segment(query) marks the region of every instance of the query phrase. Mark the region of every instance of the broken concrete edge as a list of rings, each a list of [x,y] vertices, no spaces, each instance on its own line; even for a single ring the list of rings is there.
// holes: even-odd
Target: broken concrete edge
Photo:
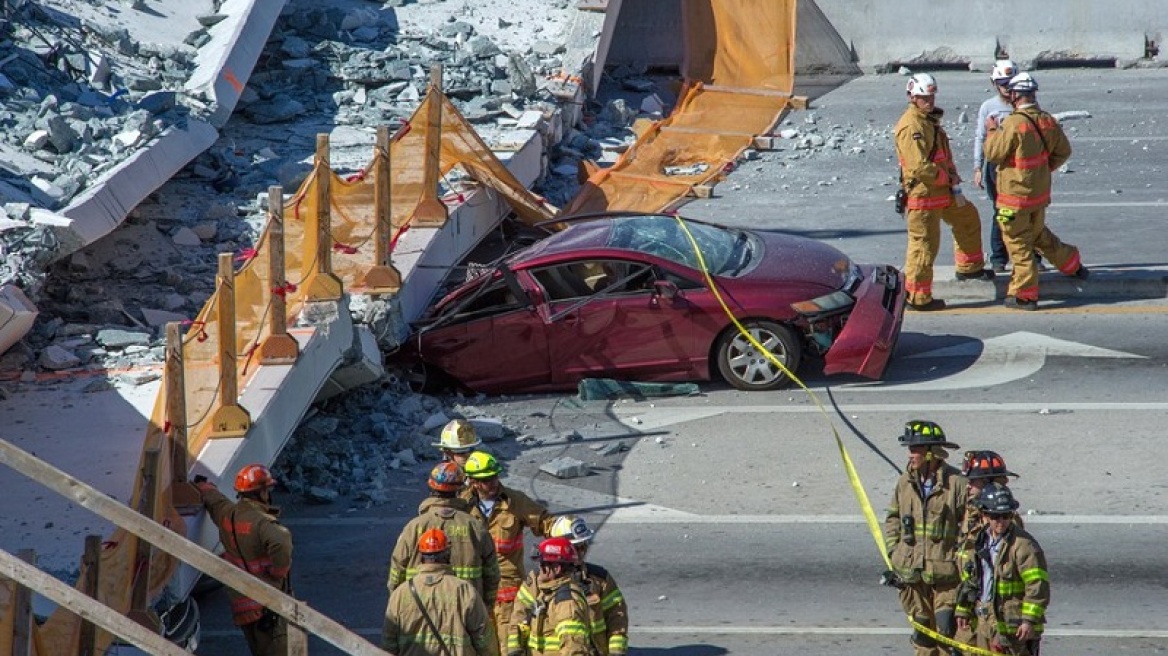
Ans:
[[[225,0],[217,12],[228,17],[207,30],[211,40],[200,48],[196,58],[196,66],[183,90],[193,95],[206,95],[213,103],[213,110],[209,120],[217,128],[222,128],[231,116],[276,23],[286,4],[286,0]]]
[[[0,354],[2,354],[21,340],[32,328],[38,313],[37,308],[19,288],[13,285],[1,285],[0,290]]]
[[[1151,267],[1140,269],[1090,266],[1091,276],[1086,282],[1051,270],[1040,274],[1040,298],[1044,300],[1083,300],[1104,299],[1120,301],[1131,301],[1145,299],[1162,299],[1168,297],[1168,267]],[[992,283],[981,281],[957,281],[954,277],[955,267],[936,267],[934,271],[934,293],[940,298],[958,300],[981,301],[999,301],[1005,298],[1005,291],[1009,283],[1009,273],[999,274]]]

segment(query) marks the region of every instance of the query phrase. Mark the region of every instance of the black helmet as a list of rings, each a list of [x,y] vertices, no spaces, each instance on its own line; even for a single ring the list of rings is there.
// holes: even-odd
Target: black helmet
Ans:
[[[1017,477],[1018,475],[1008,470],[1002,457],[994,451],[983,450],[966,452],[962,472],[967,479],[989,479],[1008,476]]]
[[[994,514],[1004,514],[1016,511],[1020,504],[1015,500],[1011,491],[1008,487],[997,483],[989,483],[981,492],[977,500],[977,507],[984,512]]]
[[[935,422],[923,420],[913,420],[906,422],[904,432],[898,439],[903,446],[934,446],[952,449],[960,448],[959,445],[947,441],[943,429]]]

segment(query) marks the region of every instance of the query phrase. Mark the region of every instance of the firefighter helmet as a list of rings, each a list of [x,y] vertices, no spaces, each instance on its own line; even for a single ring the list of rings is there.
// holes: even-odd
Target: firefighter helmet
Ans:
[[[238,473],[235,479],[234,488],[238,493],[254,492],[275,487],[276,481],[267,467],[260,464],[251,464],[242,468]]]
[[[925,96],[931,96],[937,94],[937,84],[935,79],[930,74],[924,73],[919,73],[912,76],[907,83],[906,91],[910,97]]]
[[[537,552],[537,557],[541,564],[562,563],[575,563],[578,559],[578,555],[576,550],[571,541],[565,537],[554,537],[543,540],[539,545]]]
[[[477,437],[475,429],[471,423],[463,419],[454,419],[447,423],[441,433],[440,441],[432,444],[437,448],[459,453],[468,452],[482,444],[481,440]]]
[[[1011,513],[1017,510],[1020,504],[1014,498],[1010,489],[1006,486],[996,483],[989,483],[981,492],[977,501],[977,507],[982,511],[989,514],[1004,514]]]
[[[991,79],[997,84],[1004,85],[1012,78],[1018,74],[1018,67],[1011,59],[1002,59],[996,61],[991,73]]]
[[[984,450],[966,452],[962,472],[967,479],[990,479],[1009,476],[1017,477],[1018,475],[1008,470],[1002,457],[994,451]]]
[[[471,453],[464,466],[465,472],[467,477],[480,480],[493,478],[498,476],[502,473],[502,469],[497,459],[492,455],[488,453],[480,451]]]
[[[1032,94],[1038,91],[1039,87],[1037,81],[1028,73],[1022,72],[1011,78],[1008,84],[1008,89],[1013,92],[1024,94]]]
[[[953,449],[961,448],[956,444],[948,441],[942,428],[934,422],[925,420],[911,420],[905,423],[904,433],[898,439],[903,446],[932,446]]]
[[[430,488],[436,491],[445,492],[457,492],[462,489],[465,480],[465,476],[463,472],[456,463],[446,461],[439,464],[432,469],[428,483]]]
[[[587,524],[583,518],[570,515],[565,515],[557,518],[553,524],[549,533],[550,537],[561,537],[568,538],[574,546],[590,542],[594,536],[594,532]]]
[[[418,550],[420,554],[434,555],[447,551],[449,546],[445,532],[437,528],[432,528],[423,532],[419,538],[418,543]]]

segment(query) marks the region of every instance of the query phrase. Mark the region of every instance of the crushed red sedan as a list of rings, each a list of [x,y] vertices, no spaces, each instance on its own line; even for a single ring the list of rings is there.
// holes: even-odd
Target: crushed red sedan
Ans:
[[[677,217],[666,215],[632,215],[612,214],[577,222],[504,260],[500,265],[457,287],[427,311],[398,357],[450,378],[472,390],[490,393],[571,389],[583,378],[600,377],[640,381],[707,380],[717,376],[741,390],[771,390],[791,382],[736,329],[707,285],[695,249]],[[733,229],[687,219],[683,223],[696,241],[706,267],[730,309],[751,334],[793,372],[807,356],[823,356],[825,374],[849,373],[876,379],[883,375],[900,332],[905,300],[903,275],[891,265],[857,265],[836,249],[812,240],[768,231]]]

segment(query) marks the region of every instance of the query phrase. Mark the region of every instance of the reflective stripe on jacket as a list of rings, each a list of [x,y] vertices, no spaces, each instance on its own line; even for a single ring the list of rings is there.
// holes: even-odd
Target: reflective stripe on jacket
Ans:
[[[517,588],[523,580],[524,568],[524,527],[541,538],[549,533],[556,518],[549,514],[546,508],[520,492],[503,487],[488,518],[484,516],[479,505],[479,496],[471,489],[464,490],[459,496],[467,502],[469,513],[474,517],[485,522],[495,545],[500,571],[500,589]],[[511,601],[514,597],[511,591],[511,599],[500,598],[499,601]]]
[[[419,514],[407,524],[398,538],[392,555],[387,586],[390,592],[417,574],[420,558],[417,549],[417,541],[421,534],[432,527],[445,531],[449,543],[451,568],[456,576],[473,583],[488,605],[493,603],[499,586],[499,567],[494,545],[485,525],[467,512],[465,502],[457,498],[430,497],[420,505]]]
[[[413,582],[427,612],[452,656],[497,656],[498,644],[491,632],[492,620],[474,585],[457,577],[448,566],[437,564],[420,564]],[[386,610],[382,636],[382,648],[398,656],[427,656],[442,653],[439,641],[430,628],[408,585],[401,585],[391,593]]]
[[[902,184],[908,195],[907,208],[919,210],[937,210],[947,208],[953,200],[951,187],[958,178],[948,137],[940,123],[942,109],[927,113],[910,104],[895,126],[894,135],[897,157],[901,170]]]
[[[571,577],[563,577],[549,582],[540,582],[533,589],[530,580],[522,585],[516,599],[507,638],[507,648],[509,652],[520,651],[525,644],[531,655],[556,654],[564,656],[590,656],[593,652],[589,641],[590,625],[588,605],[581,587]]]
[[[906,471],[899,477],[884,523],[885,546],[895,569],[904,581],[911,583],[922,581],[928,584],[943,582],[956,582],[959,578],[956,562],[960,532],[963,525],[968,494],[967,481],[955,467],[942,463],[935,475],[936,481],[930,495],[925,499],[917,473],[913,470]],[[904,517],[912,517],[913,537],[907,541],[904,533]]]
[[[997,166],[997,206],[1017,210],[1025,210],[1048,206],[1051,198],[1051,172],[1067,161],[1072,153],[1069,141],[1057,121],[1034,105],[1029,105],[1017,109],[1003,120],[998,129],[990,132],[984,146],[986,160]]]

